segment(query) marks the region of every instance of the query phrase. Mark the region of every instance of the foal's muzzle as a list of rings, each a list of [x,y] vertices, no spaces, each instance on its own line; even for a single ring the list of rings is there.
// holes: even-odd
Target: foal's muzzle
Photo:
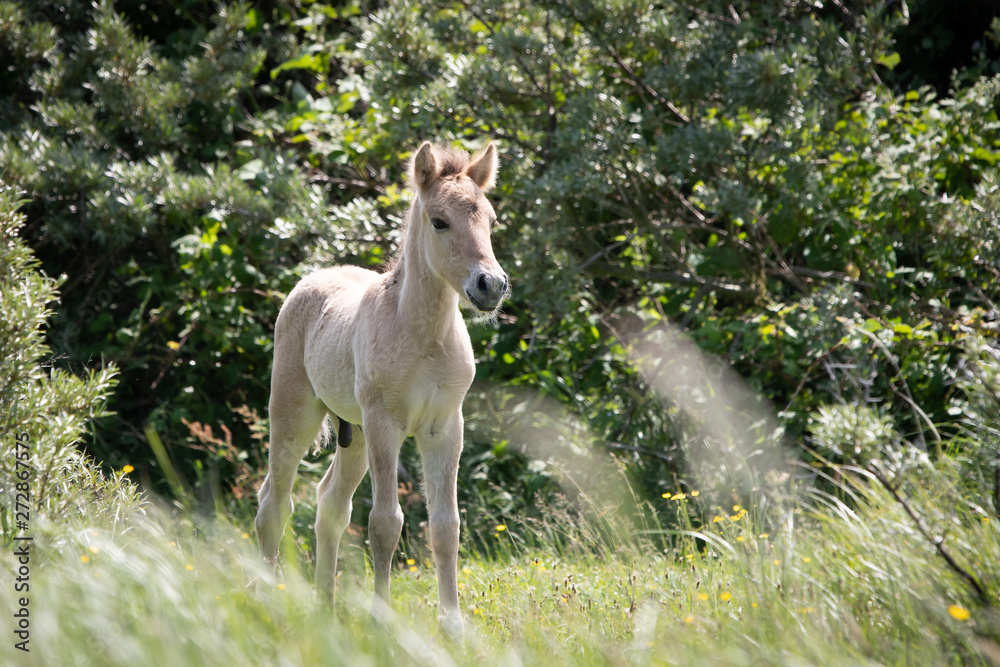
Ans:
[[[475,307],[482,312],[493,312],[507,295],[509,288],[508,276],[503,272],[498,273],[481,272],[468,281],[466,288],[466,295]]]

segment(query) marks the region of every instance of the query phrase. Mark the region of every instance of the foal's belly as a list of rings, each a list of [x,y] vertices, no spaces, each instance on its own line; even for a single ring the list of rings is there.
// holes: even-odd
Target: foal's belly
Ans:
[[[355,397],[353,371],[352,365],[341,363],[333,364],[320,364],[316,372],[312,373],[310,379],[316,396],[322,401],[329,411],[338,417],[352,424],[362,424],[362,410]]]
[[[306,366],[315,394],[334,415],[353,424],[362,424],[365,409],[377,408],[386,411],[408,435],[416,435],[421,429],[430,428],[455,414],[460,408],[475,371],[471,350],[460,344],[454,349],[446,350],[439,347],[433,355],[403,355],[408,361],[402,361],[398,355],[385,367],[370,360],[357,359],[351,346],[333,326],[316,332],[306,350]]]

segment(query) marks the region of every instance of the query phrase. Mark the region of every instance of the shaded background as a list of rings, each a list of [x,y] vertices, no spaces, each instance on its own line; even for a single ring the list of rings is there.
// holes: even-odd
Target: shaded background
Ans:
[[[642,499],[689,487],[691,448],[720,447],[696,414],[656,395],[656,375],[692,365],[673,349],[635,347],[657,326],[670,322],[716,361],[691,387],[732,369],[755,389],[724,409],[751,416],[774,407],[792,457],[809,458],[811,415],[827,404],[866,404],[885,415],[901,434],[935,454],[928,421],[945,434],[963,429],[962,395],[955,389],[966,338],[996,333],[1000,278],[996,184],[1000,10],[986,1],[965,3],[960,13],[944,2],[522,3],[117,2],[94,5],[66,0],[0,4],[0,177],[24,195],[22,236],[62,287],[47,334],[52,366],[78,375],[109,363],[121,372],[109,409],[88,438],[85,450],[109,467],[133,466],[146,487],[170,495],[164,464],[205,503],[249,505],[262,476],[273,324],[284,296],[309,268],[343,262],[376,267],[395,251],[409,195],[402,188],[403,162],[424,138],[476,149],[492,137],[502,149],[494,247],[515,288],[498,327],[470,324],[478,360],[477,383],[469,396],[461,491],[475,541],[506,515],[530,516],[557,492],[563,453],[532,449],[525,419],[550,401],[577,420],[557,437],[618,456]],[[401,475],[410,530],[423,518],[414,448],[407,447]],[[305,471],[321,471],[325,454],[307,459]],[[164,444],[160,459],[150,445],[150,432]],[[354,520],[366,524],[361,501]]]

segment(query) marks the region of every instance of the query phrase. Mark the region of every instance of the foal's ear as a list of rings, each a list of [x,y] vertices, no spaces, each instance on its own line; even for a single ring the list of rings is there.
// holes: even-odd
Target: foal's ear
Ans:
[[[498,165],[497,152],[493,143],[491,142],[482,154],[474,158],[467,168],[466,172],[470,178],[474,181],[481,190],[485,192],[494,187],[496,181],[497,163]]]
[[[424,142],[419,149],[413,159],[411,170],[411,181],[421,190],[428,189],[438,175],[438,165],[435,157],[433,148],[431,142]]]

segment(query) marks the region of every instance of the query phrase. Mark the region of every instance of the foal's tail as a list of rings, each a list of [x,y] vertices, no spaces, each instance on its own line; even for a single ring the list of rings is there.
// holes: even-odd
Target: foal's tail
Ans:
[[[319,431],[317,434],[313,444],[313,453],[318,454],[323,450],[328,448],[331,443],[331,435],[333,432],[333,420],[337,418],[328,413],[323,420]]]

